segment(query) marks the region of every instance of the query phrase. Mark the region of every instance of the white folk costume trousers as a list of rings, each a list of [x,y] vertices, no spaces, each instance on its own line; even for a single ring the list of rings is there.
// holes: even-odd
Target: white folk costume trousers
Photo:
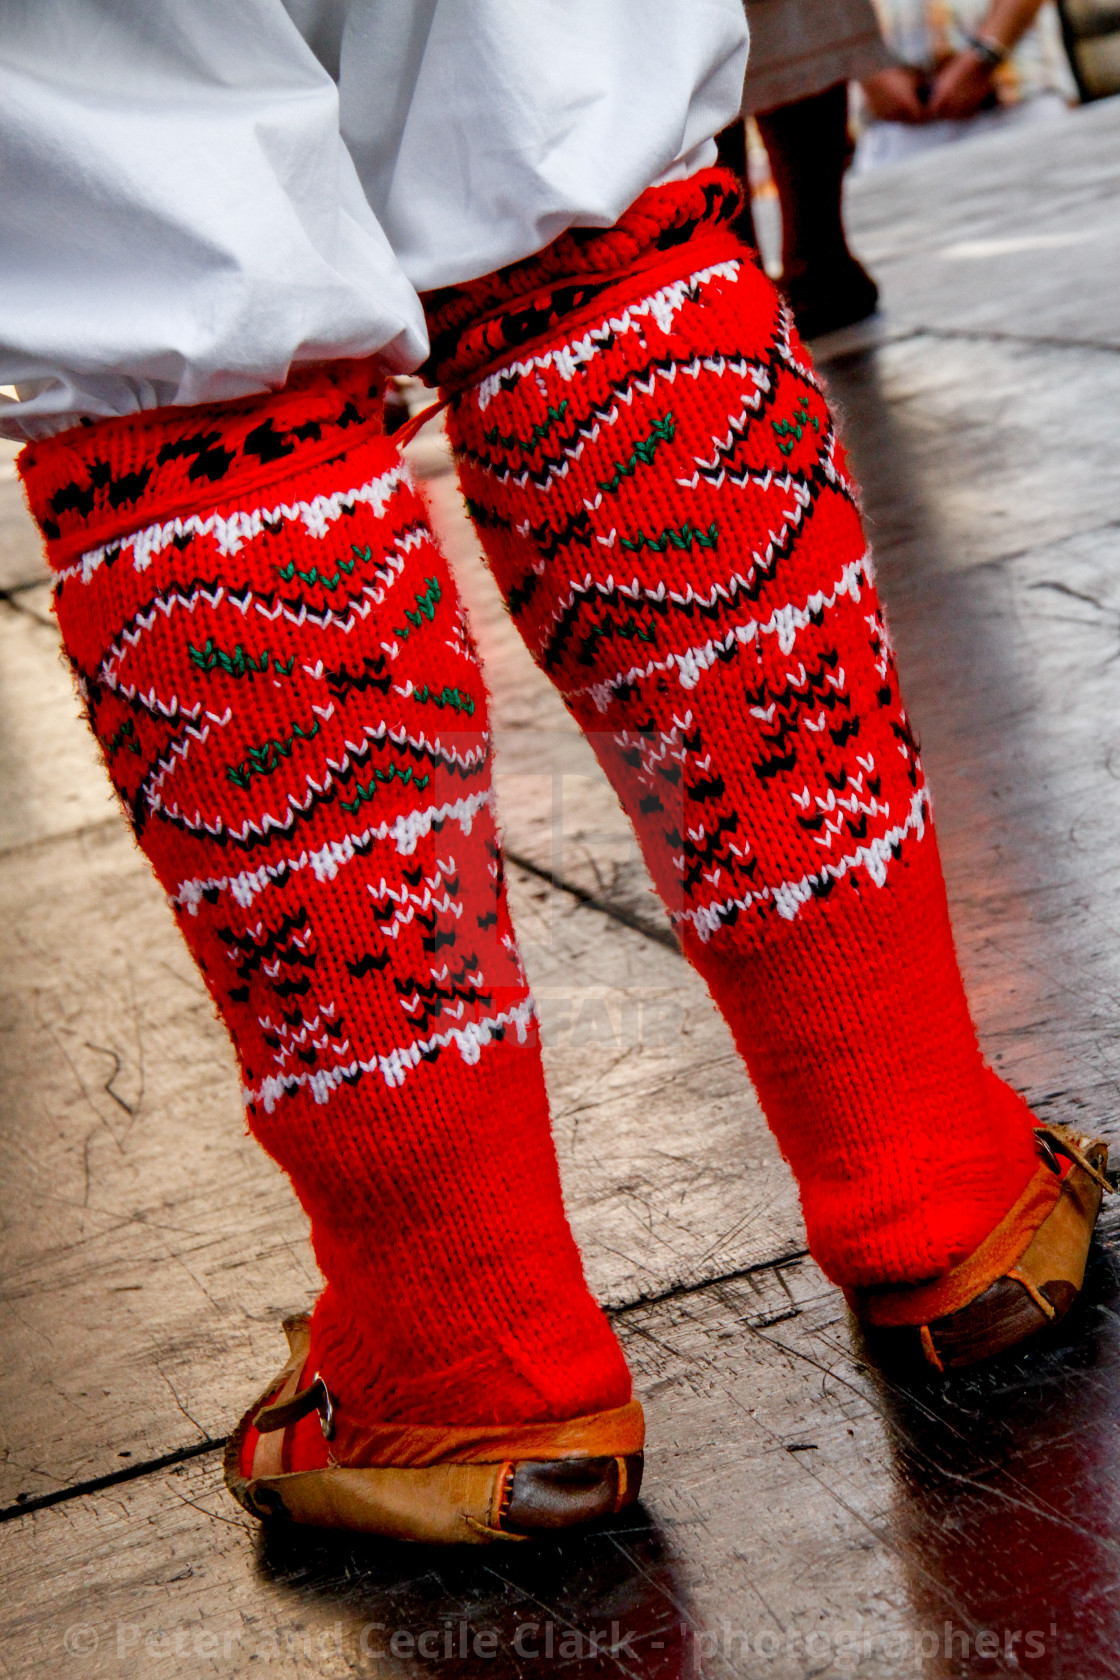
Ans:
[[[471,279],[542,249],[569,225],[610,226],[645,188],[715,161],[710,137],[738,112],[748,44],[741,0],[235,0],[5,0],[0,12],[0,384],[20,392],[0,399],[0,432],[15,438],[53,433],[83,417],[221,400],[282,386],[291,364],[379,352],[390,372],[415,370],[428,349],[418,292]]]

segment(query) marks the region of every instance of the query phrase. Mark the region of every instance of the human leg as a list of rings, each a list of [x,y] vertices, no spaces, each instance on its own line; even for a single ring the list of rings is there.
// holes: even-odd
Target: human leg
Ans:
[[[847,87],[843,81],[814,95],[754,116],[767,152],[781,207],[783,235],[781,288],[791,304],[802,337],[813,337],[861,320],[875,309],[879,292],[874,282],[849,249],[843,222],[843,183],[851,152],[847,123]]]
[[[715,137],[719,166],[729,170],[737,179],[743,188],[742,207],[730,224],[731,230],[743,245],[756,251],[759,247],[752,207],[746,127],[745,118],[738,117]]]
[[[203,408],[167,409],[77,428],[27,448],[20,466],[56,572],[56,611],[87,712],[135,835],[154,867],[239,1054],[249,1128],[288,1173],[307,1212],[326,1287],[313,1315],[304,1365],[323,1376],[344,1429],[546,1424],[626,1407],[631,1385],[619,1348],[587,1288],[563,1210],[532,1008],[507,908],[492,803],[486,693],[454,585],[395,447],[380,431],[380,382],[365,362],[301,370],[281,393]],[[288,1469],[325,1463],[326,1446],[315,1416],[287,1441]]]
[[[906,1285],[947,1274],[979,1246],[1031,1183],[1039,1165],[1030,1111],[982,1062],[957,967],[926,787],[904,706],[844,456],[809,362],[771,285],[724,230],[735,209],[727,178],[714,174],[647,193],[609,233],[576,232],[520,267],[427,300],[435,369],[453,395],[448,423],[469,508],[520,632],[589,736],[634,822],[654,881],[670,908],[686,953],[706,978],[746,1060],[773,1129],[798,1178],[813,1254],[848,1289]]]

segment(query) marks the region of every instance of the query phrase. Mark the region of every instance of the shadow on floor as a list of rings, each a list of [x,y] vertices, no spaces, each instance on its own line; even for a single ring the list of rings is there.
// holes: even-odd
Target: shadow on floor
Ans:
[[[1091,1677],[1117,1674],[1120,1643],[1120,1541],[1117,1537],[1116,1496],[1120,1467],[1120,1265],[1106,1227],[1093,1247],[1084,1295],[1064,1323],[1025,1350],[972,1373],[902,1383],[869,1367],[889,1433],[897,1488],[896,1521],[909,1576],[916,1639],[925,1641],[923,1673],[951,1675],[1026,1671],[1034,1675]]]
[[[1112,1214],[1093,1251],[1084,1297],[1064,1324],[1015,1357],[947,1378],[877,1370],[856,1338],[856,1360],[885,1428],[894,1492],[881,1528],[900,1564],[909,1603],[895,1634],[861,1633],[858,1619],[843,1637],[823,1622],[815,1661],[811,1631],[794,1651],[788,1637],[773,1636],[772,1660],[756,1637],[748,1652],[737,1651],[723,1624],[697,1609],[687,1559],[674,1556],[673,1538],[640,1507],[602,1529],[533,1547],[502,1546],[454,1553],[282,1529],[269,1530],[257,1542],[257,1576],[291,1603],[296,1630],[303,1614],[316,1629],[318,1660],[338,1652],[347,1673],[475,1670],[504,1678],[553,1663],[580,1671],[663,1680],[730,1675],[922,1674],[940,1677],[1019,1673],[1090,1680],[1116,1673],[1120,1625],[1115,1487],[1120,1481],[1120,1261],[1115,1252],[1120,1215]],[[744,1544],[757,1534],[759,1512],[743,1514]],[[787,1587],[791,1604],[801,1591],[793,1557]],[[780,1551],[784,1537],[776,1517],[772,1542]],[[735,1550],[736,1533],[722,1532],[722,1545]]]
[[[296,1606],[315,1598],[321,1624],[323,1608],[338,1610],[338,1621],[318,1638],[337,1642],[341,1653],[373,1671],[381,1662],[422,1671],[476,1666],[497,1680],[540,1662],[578,1668],[581,1673],[638,1674],[664,1680],[696,1672],[696,1623],[682,1594],[667,1539],[640,1505],[601,1529],[531,1546],[501,1545],[450,1551],[274,1528],[264,1531],[258,1544],[258,1572],[271,1586],[290,1589]]]

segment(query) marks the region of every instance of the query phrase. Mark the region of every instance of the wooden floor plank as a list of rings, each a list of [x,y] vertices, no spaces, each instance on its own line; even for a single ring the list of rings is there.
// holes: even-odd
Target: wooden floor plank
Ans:
[[[1091,1305],[1048,1350],[948,1389],[876,1376],[851,1344],[842,1301],[806,1260],[615,1315],[649,1420],[647,1489],[640,1508],[598,1531],[535,1547],[438,1552],[281,1527],[263,1535],[222,1490],[216,1454],[0,1527],[0,1643],[6,1675],[71,1674],[101,1680],[138,1676],[381,1676],[480,1671],[508,1680],[559,1663],[580,1673],[673,1680],[686,1676],[897,1676],[1027,1672],[1100,1680],[1115,1673],[1116,1595],[1092,1590],[1114,1579],[1117,1547],[1112,1513],[1118,1397],[1120,1276],[1099,1262],[1090,1281]],[[1055,1434],[1048,1415],[1058,1405],[1079,1418],[1107,1457],[1089,1456],[1076,1432]],[[453,1657],[442,1658],[449,1626]]]

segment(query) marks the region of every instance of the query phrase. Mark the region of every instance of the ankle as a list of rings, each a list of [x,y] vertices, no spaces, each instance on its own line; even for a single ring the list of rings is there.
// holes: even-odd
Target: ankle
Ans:
[[[555,1299],[508,1300],[508,1315],[500,1319],[484,1296],[444,1289],[438,1301],[413,1302],[417,1311],[403,1315],[397,1332],[387,1298],[381,1312],[354,1313],[328,1288],[320,1299],[312,1319],[309,1370],[322,1375],[342,1415],[361,1425],[463,1426],[552,1422],[626,1405],[632,1393],[629,1371],[607,1318],[581,1282],[564,1287],[559,1265]]]
[[[987,1098],[973,1120],[959,1130],[955,1146],[938,1147],[935,1160],[915,1161],[915,1139],[906,1133],[877,1135],[874,1158],[858,1178],[837,1174],[827,1182],[817,1178],[802,1185],[810,1251],[829,1277],[845,1289],[921,1283],[944,1275],[975,1252],[1019,1199],[1040,1165],[1034,1132],[1035,1119],[1024,1100],[984,1067],[983,1085]]]

